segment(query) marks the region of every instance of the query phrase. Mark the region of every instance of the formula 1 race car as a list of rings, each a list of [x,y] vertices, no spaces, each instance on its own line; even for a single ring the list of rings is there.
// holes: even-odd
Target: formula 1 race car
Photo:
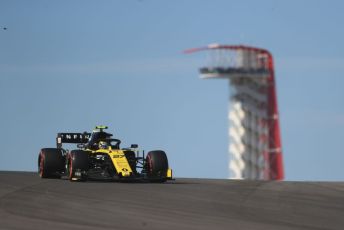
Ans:
[[[141,158],[140,156],[137,144],[132,144],[130,148],[120,148],[121,141],[118,139],[113,139],[112,134],[105,132],[106,126],[96,126],[92,133],[58,133],[56,140],[57,148],[42,148],[38,157],[38,170],[40,178],[57,178],[66,177],[71,181],[85,181],[89,179],[107,179],[123,181],[137,181],[164,182],[172,179],[172,171],[168,165],[168,160],[165,152],[161,150],[149,151],[146,157],[143,150]],[[77,144],[78,149],[69,151],[61,147],[63,143]]]

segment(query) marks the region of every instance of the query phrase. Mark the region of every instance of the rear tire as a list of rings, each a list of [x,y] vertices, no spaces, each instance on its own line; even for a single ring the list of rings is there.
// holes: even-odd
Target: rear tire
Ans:
[[[52,148],[42,148],[39,154],[38,161],[38,172],[40,177],[43,178],[61,178],[61,174],[62,174],[64,170],[64,166],[65,158],[62,153],[62,149]]]
[[[87,172],[89,169],[89,156],[87,151],[77,150],[72,150],[69,154],[68,158],[67,171],[67,175],[69,180],[72,181],[77,180],[86,181],[87,179]],[[81,174],[77,175],[75,175],[79,173]]]
[[[166,178],[168,167],[168,160],[165,152],[160,150],[154,150],[156,151],[151,151],[147,154],[146,161],[146,168],[148,172],[148,176],[152,178],[151,181],[154,182],[164,182],[167,180]]]

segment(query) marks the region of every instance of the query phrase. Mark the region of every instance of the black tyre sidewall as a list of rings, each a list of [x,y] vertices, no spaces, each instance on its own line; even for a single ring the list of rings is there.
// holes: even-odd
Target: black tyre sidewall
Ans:
[[[61,174],[64,170],[64,165],[65,159],[63,156],[62,151],[61,149],[53,148],[42,148],[39,154],[38,161],[38,171],[41,178],[60,178]]]
[[[73,150],[69,153],[68,160],[68,166],[67,164],[68,170],[68,177],[71,181],[74,176],[74,174],[77,170],[84,171],[88,171],[89,169],[89,156],[87,151],[79,150]]]
[[[153,150],[155,151],[150,151],[147,155],[146,159],[148,172],[150,176],[166,175],[166,173],[168,169],[168,160],[165,152],[161,150]]]

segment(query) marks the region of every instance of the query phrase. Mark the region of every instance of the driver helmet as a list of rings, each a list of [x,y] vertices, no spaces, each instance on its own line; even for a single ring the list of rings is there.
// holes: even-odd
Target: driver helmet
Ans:
[[[108,144],[104,141],[100,141],[98,147],[99,145],[99,149],[107,149],[108,148]]]

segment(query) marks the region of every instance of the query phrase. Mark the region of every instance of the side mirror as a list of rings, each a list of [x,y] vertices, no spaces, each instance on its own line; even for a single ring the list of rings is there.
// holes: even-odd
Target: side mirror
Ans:
[[[131,144],[130,148],[134,149],[138,148],[138,144]]]

